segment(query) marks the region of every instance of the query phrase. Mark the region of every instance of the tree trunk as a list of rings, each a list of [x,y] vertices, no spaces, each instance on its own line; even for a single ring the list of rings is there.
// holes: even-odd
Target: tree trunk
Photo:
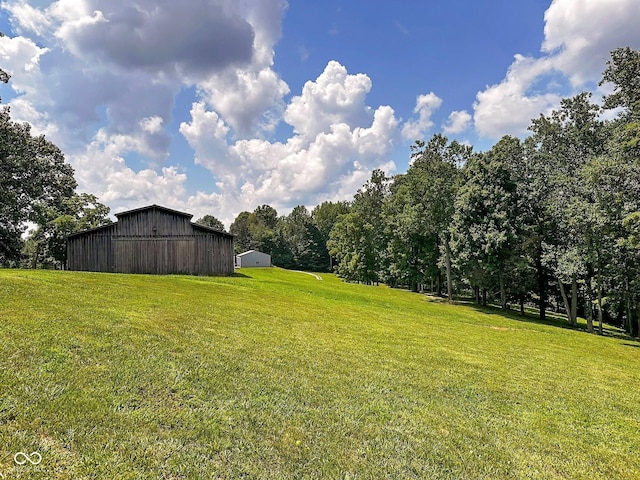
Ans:
[[[590,263],[587,266],[587,275],[585,281],[587,291],[586,293],[587,297],[585,302],[586,304],[587,328],[589,333],[593,333],[593,298],[592,277],[593,269]]]
[[[411,290],[416,293],[419,291],[418,282],[418,277],[417,252],[415,246],[412,250],[412,260],[411,283]]]
[[[563,301],[564,303],[569,324],[571,325],[573,324],[571,314],[571,310],[569,302],[567,297],[565,288],[563,283],[560,278],[558,278],[558,282]]]
[[[627,277],[625,284],[626,288],[625,295],[625,319],[624,326],[625,324],[625,329],[629,334],[633,334],[633,325],[632,320],[631,305],[629,287],[629,281]]]
[[[635,336],[640,336],[640,302],[638,302],[636,308],[636,315],[635,322],[633,323],[635,326],[634,331],[632,334]]]
[[[524,299],[524,295],[520,295],[519,301],[520,309],[520,314],[521,316],[525,316]]]
[[[598,318],[599,334],[603,336],[603,322],[602,299],[602,289],[601,278],[600,267],[597,274],[597,280],[598,286],[597,284],[598,306]]]
[[[577,315],[578,293],[578,285],[577,280],[575,272],[572,276],[572,287],[571,310],[571,321],[573,326],[577,326]]]
[[[445,250],[446,276],[447,274],[447,294],[449,303],[453,303],[452,281],[451,262],[451,252],[449,244],[447,239],[445,238],[444,242]]]
[[[483,298],[482,302],[483,306],[487,307],[487,290],[485,287],[483,290]]]
[[[540,312],[539,313],[541,322],[546,319],[547,290],[546,287],[547,280],[542,263],[542,259],[540,254],[535,260],[538,280],[539,307]]]
[[[34,242],[34,251],[32,255],[31,262],[31,268],[33,269],[37,269],[37,262],[39,250],[39,244],[36,240],[36,242]]]
[[[500,291],[501,305],[501,309],[503,310],[507,310],[507,301],[505,284],[504,279],[504,275],[502,269],[500,268],[498,272]]]
[[[481,304],[480,287],[476,286],[475,288],[474,286],[474,291],[476,303],[479,305]]]

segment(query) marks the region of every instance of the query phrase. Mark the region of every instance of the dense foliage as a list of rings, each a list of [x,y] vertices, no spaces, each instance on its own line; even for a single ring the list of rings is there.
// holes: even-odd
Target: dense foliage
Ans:
[[[258,206],[253,212],[241,212],[230,226],[230,233],[236,235],[234,244],[237,253],[252,249],[272,255],[272,264],[285,268],[319,271],[328,271],[332,268],[326,244],[326,232],[330,231],[336,218],[348,207],[344,204],[327,202],[317,207],[310,213],[305,206],[296,206],[289,215],[278,217],[277,211],[269,205]]]

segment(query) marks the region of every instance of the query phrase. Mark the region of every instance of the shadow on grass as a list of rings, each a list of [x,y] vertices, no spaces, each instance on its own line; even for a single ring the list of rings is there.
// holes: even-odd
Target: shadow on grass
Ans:
[[[234,275],[233,273],[232,277],[237,278],[254,278],[250,276],[243,273],[234,272]]]
[[[455,304],[465,305],[474,309],[475,311],[489,315],[499,315],[516,321],[541,325],[546,325],[560,328],[588,333],[585,320],[579,319],[579,323],[577,327],[569,325],[564,315],[546,311],[546,317],[544,321],[540,319],[538,313],[525,312],[522,316],[519,311],[509,310],[504,311],[497,306],[481,306],[472,301],[460,300],[462,301],[455,301]],[[603,337],[608,337],[635,343],[626,344],[627,345],[640,348],[640,339],[631,336],[621,329],[611,325],[603,324]],[[598,326],[594,321],[594,333],[598,335]]]

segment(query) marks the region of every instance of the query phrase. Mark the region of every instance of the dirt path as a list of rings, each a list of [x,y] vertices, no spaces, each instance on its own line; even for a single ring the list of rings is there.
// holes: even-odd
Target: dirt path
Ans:
[[[313,276],[318,280],[324,280],[320,276],[314,273],[310,272],[306,272],[302,271],[292,270],[294,272],[301,273]]]

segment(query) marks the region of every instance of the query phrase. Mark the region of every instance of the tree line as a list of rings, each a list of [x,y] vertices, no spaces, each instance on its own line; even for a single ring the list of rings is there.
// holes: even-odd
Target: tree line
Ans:
[[[339,217],[329,235],[328,249],[336,261],[335,272],[346,280],[367,283],[382,282],[416,291],[426,289],[444,294],[451,300],[455,294],[469,294],[480,304],[492,299],[504,309],[516,304],[524,314],[525,304],[536,303],[543,320],[550,305],[565,313],[569,324],[576,325],[578,316],[586,317],[588,330],[601,332],[604,319],[622,325],[633,335],[638,335],[640,314],[640,52],[625,47],[612,52],[600,83],[610,82],[615,88],[599,107],[591,102],[591,94],[584,93],[562,100],[559,110],[532,120],[527,139],[505,136],[488,151],[476,153],[472,148],[437,134],[427,141],[417,141],[413,146],[408,172],[388,178],[376,170],[350,203],[350,212]],[[617,112],[613,120],[604,120],[605,109]]]
[[[516,306],[523,314],[527,305],[536,305],[543,321],[549,308],[564,312],[570,325],[576,326],[578,316],[586,318],[588,330],[602,333],[604,321],[622,326],[630,333],[638,336],[640,317],[640,53],[627,47],[614,50],[603,74],[601,84],[610,82],[615,88],[598,107],[587,92],[562,100],[559,109],[532,120],[527,139],[505,136],[486,152],[474,152],[472,147],[436,134],[427,141],[416,141],[411,148],[411,161],[407,172],[390,177],[377,169],[350,202],[326,202],[309,211],[300,205],[287,216],[279,217],[273,208],[264,204],[253,212],[242,212],[231,226],[238,251],[257,249],[271,254],[274,265],[320,271],[333,270],[346,281],[387,285],[443,294],[451,301],[455,295],[470,297],[480,304],[495,302],[504,310]],[[615,112],[614,119],[606,120],[605,110]]]

